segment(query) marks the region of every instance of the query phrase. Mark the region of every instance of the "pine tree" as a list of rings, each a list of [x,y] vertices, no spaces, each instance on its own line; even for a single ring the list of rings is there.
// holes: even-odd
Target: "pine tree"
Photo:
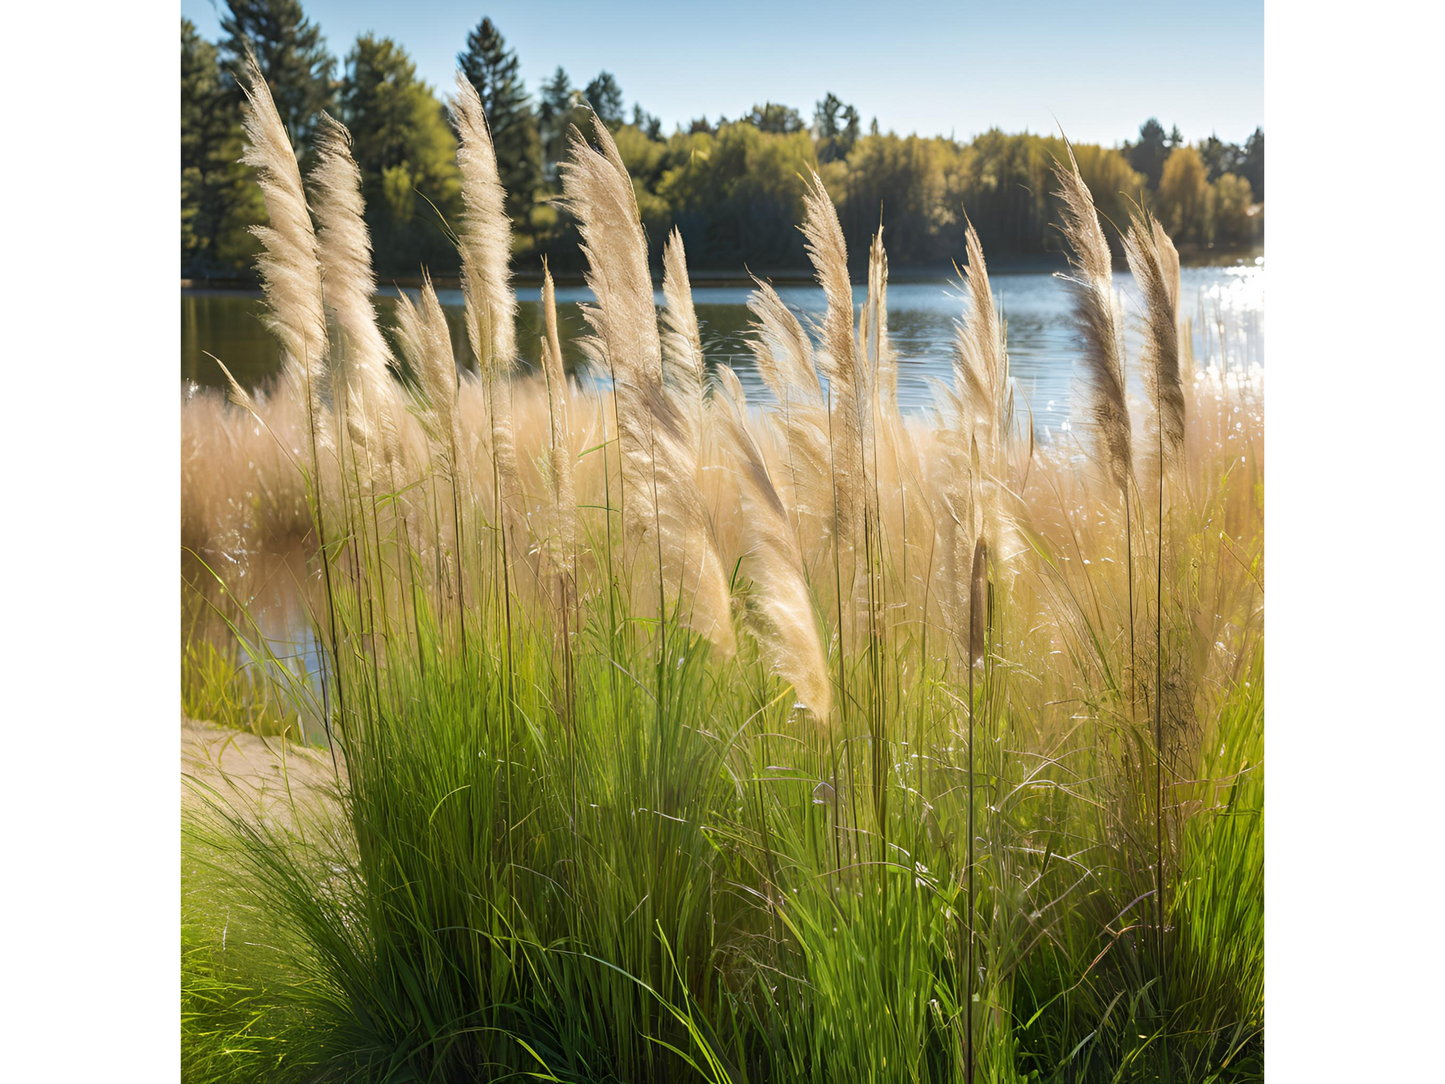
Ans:
[[[279,113],[297,150],[304,153],[313,127],[320,112],[331,107],[333,101],[335,61],[326,48],[320,28],[306,17],[298,0],[227,0],[227,13],[221,18],[221,27],[227,37],[223,45],[225,67],[234,75],[240,75],[247,45],[255,52],[257,62],[270,90]]]
[[[651,141],[662,141],[662,126],[660,118],[647,112],[639,103],[634,103],[632,125],[645,134]]]
[[[565,156],[567,131],[580,96],[572,86],[565,70],[559,66],[552,77],[542,85],[538,116],[543,151],[544,173],[549,180],[556,178],[556,164]]]
[[[240,114],[235,95],[229,91],[216,46],[202,39],[193,24],[183,17],[181,31],[181,188],[182,271],[197,275],[234,274],[247,264],[256,246],[246,227],[264,217],[258,191],[248,181],[248,170],[238,162],[242,152]]]
[[[524,229],[528,228],[532,208],[542,177],[542,150],[538,121],[525,90],[515,52],[508,50],[502,36],[489,18],[484,19],[467,37],[467,49],[457,55],[459,68],[478,93],[490,128],[497,157],[500,178],[506,193],[508,214]]]
[[[623,93],[615,78],[610,72],[603,71],[587,85],[583,96],[602,122],[610,129],[614,130],[624,123],[624,112]]]
[[[1244,146],[1242,160],[1237,171],[1241,177],[1248,181],[1254,199],[1263,202],[1264,196],[1265,167],[1264,162],[1264,133],[1262,127],[1257,127],[1255,131],[1247,140]]]
[[[427,84],[417,79],[414,61],[390,38],[362,34],[348,55],[340,94],[341,116],[353,135],[352,152],[362,176],[367,219],[373,233],[378,269],[411,274],[424,262],[434,270],[450,270],[456,263],[455,251],[435,215],[439,211],[455,229],[459,205],[460,182],[455,160],[456,140],[446,120],[444,109]]]
[[[1169,153],[1168,140],[1164,129],[1156,118],[1150,118],[1140,127],[1139,142],[1126,145],[1127,157],[1132,168],[1144,175],[1149,187],[1158,190],[1165,160]]]
[[[845,104],[830,91],[824,99],[816,103],[814,118],[815,137],[818,142],[818,156],[821,163],[845,158],[850,153],[860,134],[860,118],[854,106]]]
[[[761,105],[754,105],[752,111],[741,119],[750,124],[762,131],[777,134],[787,134],[803,130],[803,121],[797,110],[779,103],[766,102]]]

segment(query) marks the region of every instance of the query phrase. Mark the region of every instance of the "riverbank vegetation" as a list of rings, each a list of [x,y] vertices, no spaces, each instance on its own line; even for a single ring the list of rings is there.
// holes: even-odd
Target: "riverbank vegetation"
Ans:
[[[884,207],[892,266],[945,270],[965,245],[964,205],[987,250],[998,260],[1063,252],[1050,169],[1064,149],[1059,137],[991,130],[966,140],[881,131],[856,108],[827,92],[810,113],[766,101],[739,118],[700,118],[670,134],[639,104],[627,111],[617,77],[604,70],[584,85],[557,68],[535,100],[526,93],[518,59],[494,24],[485,18],[459,47],[460,65],[490,118],[517,254],[530,262],[546,255],[557,274],[581,272],[576,219],[558,202],[568,129],[595,113],[609,129],[636,187],[652,266],[660,270],[664,240],[674,227],[688,236],[692,270],[797,272],[810,266],[795,226],[804,217],[805,179],[816,171],[836,208],[858,274]],[[240,159],[241,94],[236,79],[247,43],[254,50],[304,164],[315,154],[313,132],[323,109],[343,119],[352,135],[380,274],[413,276],[422,262],[443,277],[460,269],[446,227],[461,211],[461,181],[455,162],[456,142],[435,89],[422,82],[401,43],[368,33],[355,40],[339,64],[296,0],[230,0],[218,43],[207,42],[182,20],[182,275],[195,278],[248,275],[256,248],[247,228],[264,219],[255,186]],[[1263,243],[1264,145],[1262,129],[1240,147],[1212,137],[1192,141],[1150,119],[1134,141],[1117,148],[1077,145],[1077,162],[1107,221],[1127,224],[1130,199],[1146,203],[1185,250],[1245,250]]]
[[[900,415],[886,301],[893,219],[865,239],[866,303],[852,304],[848,234],[824,176],[805,167],[800,234],[828,308],[809,328],[759,279],[751,347],[770,394],[749,402],[731,369],[705,363],[689,283],[690,233],[663,234],[663,308],[654,307],[644,187],[632,183],[625,139],[599,118],[571,129],[557,173],[591,290],[588,382],[563,372],[549,278],[539,372],[516,376],[512,220],[482,102],[464,78],[455,92],[458,257],[475,371],[458,377],[447,319],[432,288],[402,298],[394,338],[378,331],[358,139],[323,119],[303,174],[266,81],[251,70],[243,134],[268,217],[259,269],[286,370],[274,387],[183,397],[182,534],[197,604],[220,616],[259,681],[331,755],[329,785],[296,790],[280,816],[214,778],[196,779],[185,820],[182,967],[183,1063],[188,1080],[973,1081],[1260,1080],[1263,1038],[1263,378],[1194,359],[1179,313],[1179,259],[1164,223],[1126,206],[1121,245],[1143,302],[1124,312],[1083,157],[1058,142],[1048,189],[1068,249],[1088,402],[1060,443],[1038,446],[1009,379],[1007,331],[989,286],[984,240],[956,205],[964,279],[954,372],[929,415]],[[292,576],[322,664],[319,681],[272,653],[248,605],[254,588],[230,566],[261,552],[303,555]],[[1123,321],[1141,323],[1143,400],[1129,395]],[[207,657],[196,654],[195,704],[205,702]]]

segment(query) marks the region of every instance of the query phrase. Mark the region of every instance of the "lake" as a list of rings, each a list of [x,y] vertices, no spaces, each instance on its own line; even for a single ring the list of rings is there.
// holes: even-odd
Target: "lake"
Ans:
[[[992,286],[1007,323],[1008,349],[1021,415],[1032,408],[1037,436],[1044,441],[1069,418],[1078,345],[1065,284],[1048,272],[991,275]],[[205,353],[217,355],[248,387],[260,384],[279,369],[279,349],[259,319],[263,307],[259,294],[183,290],[181,378],[205,386],[223,386],[223,376]],[[1262,259],[1246,265],[1183,268],[1181,314],[1193,318],[1195,357],[1232,369],[1264,364],[1264,311],[1265,269]],[[889,332],[899,357],[899,401],[905,411],[925,410],[934,400],[929,377],[951,382],[954,323],[966,310],[959,284],[940,279],[910,280],[900,277],[888,285]],[[751,398],[768,399],[746,346],[750,314],[745,307],[749,291],[746,287],[696,286],[694,299],[708,361],[734,366]],[[558,287],[558,313],[564,357],[569,369],[585,378],[585,364],[574,340],[587,331],[577,305],[593,299],[586,287]],[[538,286],[519,285],[518,344],[525,363],[536,365],[542,328]],[[779,285],[778,294],[807,321],[821,315],[824,303],[821,288],[806,284]],[[443,289],[439,296],[447,311],[460,364],[468,364],[460,291]],[[1124,296],[1128,358],[1137,356],[1138,338],[1132,324],[1140,306],[1128,273],[1115,274]],[[390,323],[396,291],[388,288],[378,300],[383,322]],[[854,291],[855,306],[864,302],[867,288],[859,284]]]

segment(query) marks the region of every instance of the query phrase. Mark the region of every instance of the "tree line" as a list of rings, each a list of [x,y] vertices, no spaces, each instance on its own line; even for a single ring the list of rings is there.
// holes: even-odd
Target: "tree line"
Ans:
[[[487,17],[463,41],[456,64],[481,96],[492,130],[520,259],[545,257],[562,273],[580,268],[576,225],[555,205],[570,128],[587,130],[592,111],[612,132],[629,170],[656,260],[673,225],[682,229],[691,265],[706,270],[784,272],[808,267],[800,231],[804,175],[817,169],[837,206],[851,253],[865,258],[868,238],[882,215],[892,265],[941,268],[962,251],[966,212],[990,253],[1017,258],[1059,252],[1051,163],[1068,152],[1061,137],[990,130],[968,141],[880,132],[876,119],[864,130],[859,111],[828,92],[808,118],[783,103],[764,102],[734,120],[699,118],[669,134],[638,102],[628,112],[619,80],[605,69],[581,87],[559,66],[532,100],[521,77],[519,60]],[[324,110],[348,125],[363,182],[377,270],[382,275],[414,275],[423,264],[440,276],[456,272],[456,251],[447,233],[461,211],[454,136],[438,92],[417,77],[415,64],[399,42],[369,33],[357,37],[340,66],[298,0],[226,0],[219,42],[206,41],[186,18],[181,27],[181,260],[183,277],[248,275],[257,245],[248,228],[265,219],[259,192],[242,164],[238,72],[248,46],[253,51],[306,169],[315,122]],[[1073,145],[1082,174],[1109,220],[1126,223],[1132,200],[1151,206],[1183,248],[1238,248],[1262,241],[1265,137],[1260,128],[1241,146],[1211,137],[1192,143],[1152,118],[1123,146]]]

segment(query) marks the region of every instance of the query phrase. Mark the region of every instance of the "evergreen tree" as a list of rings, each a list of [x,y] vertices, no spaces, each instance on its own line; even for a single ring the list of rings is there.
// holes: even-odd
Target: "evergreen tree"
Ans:
[[[632,125],[642,132],[651,140],[658,141],[662,140],[661,123],[659,118],[643,109],[640,104],[634,104]]]
[[[1125,146],[1131,168],[1144,175],[1150,189],[1157,189],[1160,182],[1165,160],[1169,153],[1168,142],[1165,131],[1156,118],[1150,118],[1140,127],[1139,142]]]
[[[778,103],[767,102],[762,105],[755,105],[750,113],[742,118],[743,122],[751,124],[762,131],[779,134],[787,134],[803,130],[803,121],[797,110]]]
[[[610,129],[615,129],[624,123],[623,92],[611,72],[603,71],[587,85],[583,96],[602,122]]]
[[[565,156],[568,127],[579,102],[580,95],[572,86],[568,75],[560,65],[549,80],[544,83],[541,90],[538,115],[543,154],[544,174],[549,181],[556,179],[556,164]]]
[[[488,17],[468,35],[466,49],[458,55],[458,67],[478,93],[489,125],[497,157],[500,179],[506,193],[506,209],[514,221],[526,227],[542,177],[542,147],[538,121],[525,90],[515,52],[508,49],[502,36]]]
[[[1200,144],[1198,148],[1201,159],[1206,167],[1208,180],[1212,183],[1225,173],[1238,173],[1242,159],[1242,152],[1237,145],[1222,141],[1214,133]]]
[[[1262,127],[1257,127],[1254,133],[1249,137],[1244,146],[1242,159],[1236,172],[1248,183],[1254,199],[1263,202],[1265,174],[1264,157],[1264,133]]]
[[[248,171],[240,163],[242,140],[238,102],[227,86],[228,77],[222,71],[216,46],[202,39],[189,19],[181,19],[181,179],[182,271],[198,275],[234,274],[247,264],[257,245],[246,229],[264,216],[258,190],[249,182]]]
[[[818,155],[820,163],[846,158],[860,136],[860,118],[854,106],[845,104],[834,94],[830,92],[816,104],[814,118],[815,137],[818,141]]]
[[[442,107],[426,84],[417,79],[414,62],[396,42],[366,33],[358,38],[348,56],[340,94],[342,118],[352,132],[354,157],[361,172],[368,222],[373,232],[378,268],[413,274],[421,263],[449,271],[456,263],[455,253],[428,202],[454,226],[459,209],[460,180],[455,162],[456,142]]]
[[[308,146],[309,135],[319,113],[333,105],[335,60],[328,52],[319,27],[305,16],[298,0],[227,0],[227,13],[221,17],[221,28],[227,36],[223,45],[226,67],[235,75],[240,75],[247,44],[251,47],[294,145],[303,154]]]

